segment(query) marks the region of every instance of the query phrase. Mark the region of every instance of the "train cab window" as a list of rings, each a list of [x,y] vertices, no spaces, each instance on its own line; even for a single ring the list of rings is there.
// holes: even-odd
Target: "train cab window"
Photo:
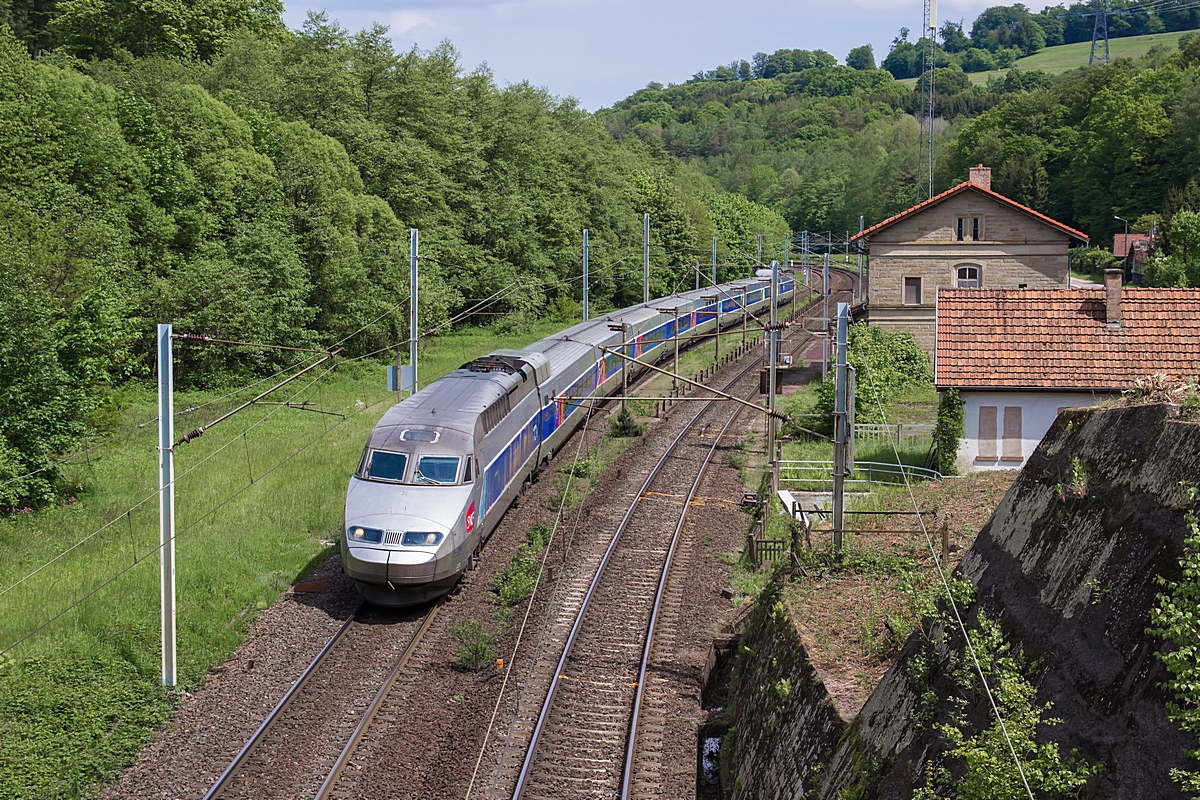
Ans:
[[[469,483],[473,482],[474,478],[472,471],[473,467],[473,461],[471,456],[467,456],[465,460],[465,464],[463,476],[463,483]]]
[[[407,463],[408,455],[404,454],[377,450],[373,450],[371,454],[366,477],[373,479],[399,482],[404,480]]]
[[[440,484],[453,484],[457,481],[460,458],[453,456],[421,456],[417,463],[417,468],[414,474],[413,483]]]

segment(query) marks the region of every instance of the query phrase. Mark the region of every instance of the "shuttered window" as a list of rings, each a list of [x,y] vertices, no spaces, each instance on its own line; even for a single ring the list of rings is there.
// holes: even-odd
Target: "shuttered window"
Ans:
[[[905,305],[921,305],[921,278],[917,277],[906,277],[904,280],[904,292],[903,301]]]
[[[979,410],[978,431],[978,457],[982,460],[995,460],[998,454],[997,447],[997,436],[998,432],[997,421],[998,408],[994,406],[981,406]]]
[[[1004,408],[1003,427],[1003,441],[1002,460],[1011,461],[1023,461],[1022,410],[1020,406]]]

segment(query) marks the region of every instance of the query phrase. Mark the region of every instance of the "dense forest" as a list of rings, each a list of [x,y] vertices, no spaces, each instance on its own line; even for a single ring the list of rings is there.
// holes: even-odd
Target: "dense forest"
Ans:
[[[756,233],[778,250],[787,234],[783,218],[683,166],[654,143],[634,137],[617,143],[590,113],[525,83],[499,88],[486,69],[464,70],[453,47],[396,53],[381,25],[352,34],[319,14],[297,31],[286,30],[275,7],[243,2],[166,6],[154,13],[122,3],[72,1],[6,5],[11,24],[0,26],[0,507],[42,502],[53,494],[54,470],[11,481],[74,447],[82,435],[101,426],[115,386],[151,374],[153,324],[173,321],[176,331],[280,345],[330,347],[370,324],[346,344],[348,356],[391,351],[406,337],[410,226],[420,229],[422,329],[429,329],[479,299],[516,284],[490,311],[506,314],[511,326],[524,316],[578,313],[581,228],[591,229],[594,304],[622,306],[641,298],[641,214],[651,214],[655,293],[692,283],[690,271],[664,269],[711,251],[711,237],[720,237],[724,264],[750,264]],[[178,352],[177,380],[183,387],[229,384],[276,368],[271,350],[188,348]]]

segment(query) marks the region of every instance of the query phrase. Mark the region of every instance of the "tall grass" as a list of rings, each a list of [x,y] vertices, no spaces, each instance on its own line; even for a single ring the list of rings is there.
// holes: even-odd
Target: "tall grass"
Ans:
[[[172,712],[177,697],[159,684],[158,519],[156,425],[136,426],[155,415],[153,386],[139,385],[123,389],[122,426],[136,432],[66,466],[64,476],[73,487],[57,508],[0,519],[0,651],[29,636],[0,659],[0,798],[87,797],[133,758]],[[176,451],[176,543],[179,689],[194,692],[210,670],[238,646],[255,615],[326,554],[340,536],[345,485],[371,428],[396,397],[386,391],[384,364],[349,362],[315,382],[301,377],[271,399],[305,401],[338,417],[278,406],[253,406]],[[554,323],[535,323],[507,337],[482,328],[425,342],[421,356],[422,385],[491,349],[522,346],[563,327]],[[246,392],[177,419],[178,433],[204,423],[252,394]],[[212,401],[218,393],[189,393],[176,396],[177,410]]]

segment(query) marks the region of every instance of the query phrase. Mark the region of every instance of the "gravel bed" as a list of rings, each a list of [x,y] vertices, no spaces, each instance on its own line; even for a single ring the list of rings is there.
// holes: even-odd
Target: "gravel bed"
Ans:
[[[101,798],[201,798],[294,681],[360,603],[351,581],[342,574],[340,556],[335,553],[306,578],[306,583],[329,582],[321,591],[288,595],[258,615],[245,643],[228,660],[210,674],[203,688],[193,694],[184,694],[173,724],[143,750],[135,764],[123,772],[118,781],[101,793]]]

